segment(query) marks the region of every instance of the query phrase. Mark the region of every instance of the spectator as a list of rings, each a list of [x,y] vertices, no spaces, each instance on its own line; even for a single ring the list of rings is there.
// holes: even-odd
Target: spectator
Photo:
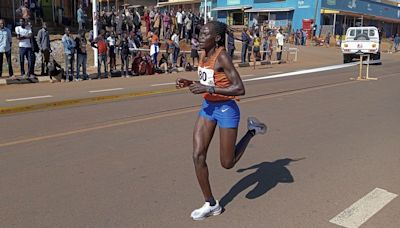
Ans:
[[[42,75],[48,75],[48,70],[47,66],[49,62],[50,54],[51,53],[50,38],[49,33],[47,29],[47,23],[45,22],[42,23],[42,27],[39,31],[37,35],[37,43],[40,51],[42,55],[41,74]]]
[[[227,42],[228,40],[227,46],[228,50],[228,54],[231,58],[232,60],[234,56],[235,44],[235,39],[233,31],[229,29],[228,32],[228,37]]]
[[[31,67],[29,69],[29,73],[31,78],[34,78],[35,76],[34,69],[35,71],[36,58],[36,54],[39,54],[40,52],[40,50],[37,41],[37,37],[32,35],[32,38],[31,36],[30,41],[32,46],[31,59]],[[27,27],[32,28],[32,26],[30,22],[26,23],[28,24]]]
[[[0,77],[2,77],[3,67],[3,55],[5,54],[8,65],[9,77],[13,78],[14,77],[11,59],[11,55],[12,39],[11,31],[6,27],[5,26],[5,21],[4,19],[0,19]]]
[[[282,34],[282,29],[279,29],[277,35],[276,34],[277,44],[277,60],[280,61],[282,56],[283,47],[284,43],[284,36]]]
[[[30,72],[33,67],[32,64],[32,46],[31,44],[32,32],[31,28],[26,26],[26,22],[25,19],[21,18],[19,22],[20,22],[20,26],[15,27],[15,32],[19,41],[19,53],[20,59],[19,57],[21,71],[21,75],[25,78],[27,78],[31,75],[26,75],[25,73],[24,64],[25,58],[27,59],[28,63],[28,72]]]
[[[57,63],[53,56],[50,56],[49,62],[47,66],[47,67],[49,70],[49,75],[51,79],[55,78],[57,81],[61,81],[66,78],[64,78],[64,70],[61,66],[61,65]]]
[[[154,17],[154,31],[158,31],[158,34],[162,35],[161,34],[161,14],[157,11],[159,10],[157,10]],[[166,38],[165,33],[163,34],[164,38],[165,40]]]
[[[97,75],[97,79],[101,79],[102,78],[101,73],[101,66],[103,62],[104,68],[104,77],[106,77],[108,76],[107,65],[107,44],[105,40],[103,35],[99,35],[94,41],[91,46],[98,49],[98,60]]]
[[[76,44],[72,36],[71,34],[70,36],[70,31],[69,27],[65,27],[65,33],[62,38],[62,42],[64,47],[64,51],[65,67],[66,75],[65,82],[69,82],[69,81],[74,79],[74,72],[73,68],[74,64],[74,52]]]
[[[243,28],[242,35],[242,40],[241,38],[242,44],[241,59],[241,63],[245,63],[246,61],[246,55],[250,40],[250,38],[248,34],[247,33],[247,28]]]
[[[149,12],[148,10],[144,13],[144,17],[143,15],[142,19],[145,23],[146,29],[146,33],[150,32],[150,28],[151,24],[150,19]]]
[[[109,55],[110,68],[110,72],[114,70],[116,70],[116,53],[117,49],[115,48],[116,46],[116,39],[115,34],[113,31],[110,36],[106,39],[108,45]]]
[[[325,38],[325,43],[326,47],[329,47],[330,45],[331,34],[332,33],[328,32]]]
[[[164,39],[167,33],[170,28],[171,24],[170,14],[166,11],[163,17],[163,31]]]
[[[183,25],[183,18],[182,9],[179,8],[177,13],[176,14],[176,18],[178,29],[178,34],[180,39],[182,39],[183,33],[182,35]]]
[[[302,35],[302,45],[305,46],[306,44],[307,36],[307,32],[305,30],[301,29]]]
[[[250,32],[249,38],[248,53],[248,62],[251,62],[251,56],[253,52],[254,39],[255,35],[254,37],[254,33],[253,29],[250,29],[249,34]]]
[[[400,42],[400,38],[399,34],[396,34],[395,38],[394,39],[394,43],[395,53],[396,51],[397,53],[398,49]]]
[[[268,61],[272,60],[270,58],[271,54],[270,50],[270,46],[272,46],[270,40],[268,32],[264,35],[263,40],[263,51],[264,51],[262,59],[265,60],[266,60],[267,55],[268,57]]]
[[[23,5],[20,6],[16,11],[17,14],[22,16],[20,17],[26,21],[30,20],[30,12],[28,2],[29,1],[25,0]]]
[[[79,26],[79,30],[81,30],[85,29],[86,20],[85,22],[86,16],[84,12],[82,4],[81,5],[80,3],[79,8],[77,11],[77,19]]]
[[[88,80],[89,78],[87,74],[87,45],[88,43],[85,36],[85,30],[78,30],[78,35],[75,39],[77,54],[76,79],[80,80]],[[80,73],[80,69],[82,66],[82,70],[83,78],[81,78]]]
[[[197,66],[195,64],[195,60],[197,59],[197,65],[199,64],[199,52],[198,54],[199,46],[199,42],[196,34],[194,34],[192,39],[191,40],[191,55],[193,67]]]
[[[151,44],[150,51],[150,55],[152,59],[154,66],[157,66],[157,57],[159,50],[159,40],[158,33],[156,30],[151,37]]]
[[[177,30],[175,30],[173,36],[171,37],[171,41],[172,40],[174,45],[173,60],[173,67],[176,67],[177,61],[180,51],[179,35],[179,31]]]
[[[121,56],[121,73],[122,77],[129,77],[128,71],[129,61],[129,42],[126,34],[122,34],[122,36],[121,40],[119,44],[119,48]]]
[[[158,67],[164,72],[168,72],[169,66],[168,62],[168,58],[167,53],[163,53],[161,58],[159,62],[159,66]]]
[[[188,44],[191,40],[192,36],[192,18],[190,13],[189,15],[187,15],[184,21],[186,34],[185,33],[186,41]]]
[[[254,36],[253,47],[253,56],[256,63],[257,59],[261,59],[260,53],[261,41],[261,37],[260,39],[259,34],[257,34]]]

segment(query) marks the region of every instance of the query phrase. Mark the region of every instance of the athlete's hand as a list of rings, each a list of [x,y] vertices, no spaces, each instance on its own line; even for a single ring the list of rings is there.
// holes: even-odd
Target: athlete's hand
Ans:
[[[195,82],[189,86],[190,91],[195,94],[200,94],[205,93],[207,92],[207,88],[206,86],[199,83],[199,82]]]
[[[184,88],[189,86],[194,83],[193,82],[193,81],[185,79],[179,78],[176,81],[176,88]]]

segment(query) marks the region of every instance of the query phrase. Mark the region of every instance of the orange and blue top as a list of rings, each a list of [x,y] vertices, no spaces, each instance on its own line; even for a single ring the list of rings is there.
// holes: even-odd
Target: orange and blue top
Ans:
[[[220,54],[224,49],[224,47],[220,47],[205,61],[205,53],[202,54],[199,61],[199,66],[198,70],[200,82],[201,84],[209,86],[214,86],[218,88],[225,88],[230,86],[231,82],[224,72],[217,72],[219,71],[214,72],[216,62]],[[230,96],[215,94],[204,93],[203,98],[207,100],[216,102],[221,101],[226,101],[236,99],[236,96]]]

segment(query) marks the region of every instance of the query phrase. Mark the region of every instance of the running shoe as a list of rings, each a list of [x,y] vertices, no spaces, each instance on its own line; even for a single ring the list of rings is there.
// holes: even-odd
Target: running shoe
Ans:
[[[267,126],[254,117],[248,117],[247,123],[248,129],[249,130],[255,130],[255,133],[258,134],[265,134],[267,130]]]
[[[210,216],[214,216],[218,215],[222,213],[222,207],[220,206],[218,201],[216,201],[216,203],[213,207],[212,205],[211,207],[209,202],[205,202],[205,203],[201,208],[194,210],[191,214],[191,218],[194,220],[202,220]]]

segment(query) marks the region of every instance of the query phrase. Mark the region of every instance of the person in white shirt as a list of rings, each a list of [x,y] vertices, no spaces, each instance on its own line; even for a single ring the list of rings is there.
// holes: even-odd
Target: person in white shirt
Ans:
[[[176,29],[172,37],[171,36],[171,40],[172,40],[174,45],[173,60],[173,67],[176,67],[178,56],[179,56],[180,48],[178,31]]]
[[[278,47],[277,45],[277,60],[280,61],[282,56],[283,47],[284,43],[284,36],[282,34],[282,29],[279,29],[277,35],[276,34],[277,43]]]
[[[182,35],[183,23],[183,16],[182,11],[180,8],[176,14],[176,16],[178,27],[178,34],[180,39],[182,39]]]
[[[20,22],[20,26],[15,27],[15,32],[19,41],[19,49],[21,74],[24,78],[29,76],[25,74],[24,63],[25,65],[25,58],[27,59],[28,63],[28,71],[29,73],[33,72],[34,67],[32,63],[32,46],[31,41],[32,35],[32,31],[30,27],[26,26],[26,20],[21,18],[19,22]]]
[[[110,36],[107,39],[106,38],[109,49],[109,57],[110,67],[110,71],[116,70],[116,53],[117,49],[115,48],[116,46],[116,39],[115,34],[113,31]]]

